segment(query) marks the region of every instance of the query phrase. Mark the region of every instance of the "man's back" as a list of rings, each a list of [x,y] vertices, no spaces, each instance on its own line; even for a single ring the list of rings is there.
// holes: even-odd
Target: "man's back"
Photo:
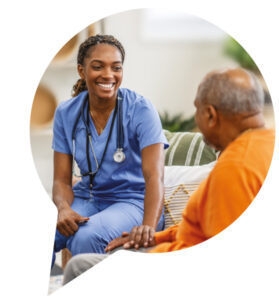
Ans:
[[[203,182],[195,193],[191,196],[187,205],[183,213],[183,220],[177,227],[161,233],[156,233],[156,240],[161,241],[168,240],[162,234],[168,234],[173,237],[173,242],[161,243],[151,252],[164,252],[177,250],[200,243],[217,234],[228,226],[239,217],[254,199],[262,185],[267,174],[272,159],[275,135],[274,130],[259,129],[244,132],[228,146],[220,156],[214,168],[207,179]]]

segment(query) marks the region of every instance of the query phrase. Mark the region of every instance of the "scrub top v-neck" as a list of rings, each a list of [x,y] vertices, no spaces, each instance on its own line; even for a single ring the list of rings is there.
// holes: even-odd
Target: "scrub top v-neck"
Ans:
[[[94,123],[91,116],[89,114],[89,129],[91,133],[94,150],[98,162],[100,165],[105,149],[107,141],[109,143],[112,137],[109,138],[109,134],[113,119],[115,108],[111,112],[105,127],[101,133],[100,136],[98,133]],[[116,118],[114,121],[113,127],[115,127],[115,124],[117,120]],[[88,109],[87,106],[86,109]]]
[[[123,118],[124,144],[123,148],[126,158],[121,164],[114,161],[113,156],[117,147],[117,115],[112,131],[111,136],[103,162],[94,179],[93,188],[93,196],[95,199],[117,201],[143,200],[145,192],[145,183],[142,171],[141,162],[141,153],[142,149],[152,144],[163,143],[165,148],[169,147],[167,141],[162,131],[161,123],[157,112],[150,101],[130,90],[121,88],[118,92],[123,100]],[[60,104],[56,110],[53,131],[53,149],[55,151],[72,155],[72,136],[73,124],[79,113],[84,99],[88,93],[86,91],[73,98]],[[76,135],[76,159],[82,174],[88,172],[88,167],[86,155],[86,128],[81,119],[77,122]],[[89,126],[92,136],[92,140],[97,161],[100,162],[108,136],[113,116],[113,110],[101,135],[98,134],[91,116]],[[82,180],[73,187],[73,191],[76,197],[89,198],[89,176],[85,176]],[[90,155],[90,161],[92,165],[92,170],[95,170],[96,164],[92,155]]]
[[[98,133],[95,125],[93,120],[91,116],[90,115],[89,122],[89,129],[90,129],[92,134],[92,138],[94,142],[97,141],[103,141],[103,140],[105,137],[108,138],[110,127],[112,122],[113,116],[115,109],[115,107],[110,114],[110,115],[105,126],[105,127],[100,134],[100,136]],[[114,126],[116,126],[115,124]]]

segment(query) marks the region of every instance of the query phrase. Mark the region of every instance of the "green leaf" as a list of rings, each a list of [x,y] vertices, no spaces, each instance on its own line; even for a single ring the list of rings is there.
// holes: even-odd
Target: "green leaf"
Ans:
[[[175,132],[192,131],[196,126],[195,119],[193,115],[191,118],[184,119],[182,114],[177,114],[171,117],[169,116],[168,112],[165,111],[164,113],[160,115],[160,117],[163,129],[165,129],[171,132]]]

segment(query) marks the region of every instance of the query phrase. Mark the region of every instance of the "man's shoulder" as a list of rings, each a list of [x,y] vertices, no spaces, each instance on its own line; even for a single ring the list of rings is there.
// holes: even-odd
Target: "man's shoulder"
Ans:
[[[248,132],[242,136],[237,139],[228,146],[220,156],[214,168],[216,173],[221,170],[224,172],[228,171],[229,173],[235,172],[239,173],[240,172],[259,174],[260,173],[266,175],[268,171],[272,159],[274,144],[275,132],[271,129],[262,129]]]

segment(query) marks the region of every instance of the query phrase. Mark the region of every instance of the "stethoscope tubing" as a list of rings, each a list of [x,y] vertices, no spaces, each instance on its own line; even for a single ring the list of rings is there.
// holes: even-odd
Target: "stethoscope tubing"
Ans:
[[[103,154],[103,155],[101,160],[99,164],[95,154],[92,139],[92,135],[90,131],[89,124],[90,113],[89,112],[89,99],[88,95],[86,95],[83,102],[78,116],[75,121],[72,133],[73,149],[73,158],[75,161],[76,145],[76,131],[79,120],[81,118],[85,126],[86,130],[86,154],[88,166],[88,172],[83,174],[78,177],[90,176],[90,189],[93,185],[93,180],[101,166],[106,152],[107,148],[111,135],[116,115],[117,113],[117,149],[115,153],[120,153],[123,158],[121,161],[114,160],[118,162],[122,162],[125,158],[123,151],[124,143],[123,119],[122,107],[123,105],[123,100],[118,94],[115,109],[111,126],[109,134]],[[96,164],[96,170],[92,172],[91,164],[89,154],[89,145]],[[85,108],[88,102],[87,113],[87,121],[84,116]]]

